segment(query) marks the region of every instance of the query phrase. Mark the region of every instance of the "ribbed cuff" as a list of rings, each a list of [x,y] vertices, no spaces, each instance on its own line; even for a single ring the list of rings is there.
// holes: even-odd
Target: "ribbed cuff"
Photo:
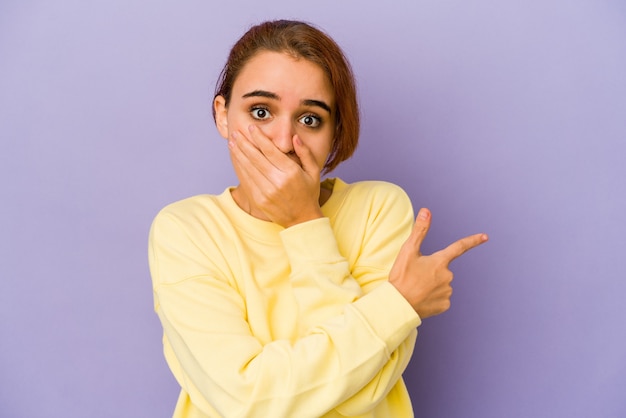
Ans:
[[[371,327],[374,333],[386,343],[390,352],[395,350],[407,337],[412,330],[421,325],[421,320],[419,316],[408,302],[390,282],[383,282],[375,289],[355,302],[353,305],[365,319]]]
[[[319,262],[332,263],[344,260],[338,249],[337,242],[332,229],[328,218],[324,217],[295,225],[281,231],[280,234],[285,250],[292,266],[302,263],[315,263]]]

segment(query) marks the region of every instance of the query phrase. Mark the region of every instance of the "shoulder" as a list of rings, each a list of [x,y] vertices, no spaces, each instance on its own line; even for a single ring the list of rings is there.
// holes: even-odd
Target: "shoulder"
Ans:
[[[190,197],[176,201],[167,205],[160,210],[156,216],[155,219],[162,217],[171,216],[173,217],[184,218],[196,215],[216,205],[217,203],[218,196],[205,194]]]
[[[360,181],[352,183],[346,183],[337,177],[334,181],[333,193],[323,210],[333,224],[340,225],[347,223],[365,225],[407,224],[411,225],[414,216],[411,201],[405,191],[397,185],[383,181]]]
[[[151,229],[151,238],[155,239],[177,235],[186,235],[189,237],[193,237],[209,229],[214,230],[216,225],[224,224],[225,220],[225,216],[224,211],[220,202],[220,195],[213,195],[205,194],[191,197],[180,200],[167,205],[157,213],[152,222]]]
[[[223,195],[202,194],[183,199],[169,204],[160,210],[154,218],[154,222],[158,222],[164,219],[175,219],[183,223],[194,222],[201,222],[224,213],[223,202]]]
[[[379,195],[398,196],[396,195],[406,196],[405,191],[398,185],[386,181],[376,180],[368,180],[364,181],[359,181],[351,183],[344,183],[346,188],[354,193],[364,193],[370,195]],[[342,182],[339,178],[338,182]]]
[[[399,186],[389,182],[376,180],[360,181],[352,183],[346,183],[339,179],[335,181],[337,191],[344,199],[344,204],[350,204],[352,203],[361,205],[366,204],[376,206],[386,206],[390,205],[395,206],[400,205],[404,207],[411,207],[410,199],[406,192]]]
[[[223,237],[228,237],[230,232],[227,220],[220,202],[220,195],[198,195],[169,204],[159,211],[152,221],[148,240],[151,269],[155,271],[170,268],[186,272],[180,277],[190,277],[206,270],[209,264],[215,264],[224,242],[228,242]],[[171,280],[170,274],[163,276],[162,280]],[[172,277],[179,276],[173,273]]]
[[[166,206],[154,217],[150,230],[148,243],[150,268],[154,284],[176,283],[190,277],[205,276],[210,272],[214,276],[219,276],[221,271],[227,271],[226,261],[219,257],[230,233],[224,212],[219,201],[219,195],[199,195],[175,202]]]
[[[382,269],[389,268],[388,264],[393,261],[401,244],[410,233],[413,222],[413,207],[407,194],[400,186],[384,181],[363,181],[347,184],[337,180],[335,184],[338,193],[337,197],[341,202],[328,213],[342,252],[354,262],[361,265],[376,266]]]

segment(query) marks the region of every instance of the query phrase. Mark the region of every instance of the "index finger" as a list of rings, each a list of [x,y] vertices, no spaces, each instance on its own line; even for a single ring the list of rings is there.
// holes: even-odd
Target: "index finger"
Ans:
[[[271,141],[261,133],[255,137],[250,128],[248,133],[238,130],[232,134],[234,140],[242,155],[247,159],[247,163],[255,166],[261,170],[259,171],[266,172],[274,168],[279,168],[276,163],[272,160],[271,153],[273,145]],[[254,129],[259,133],[260,129]]]
[[[293,149],[282,149],[256,125],[249,125],[248,130],[250,134],[250,141],[264,156],[272,165],[279,169],[284,171],[285,169],[293,160],[288,156],[286,151],[293,151]]]
[[[439,252],[439,254],[448,260],[448,263],[452,261],[462,255],[466,252],[482,244],[488,240],[488,236],[483,233],[479,233],[458,240]]]

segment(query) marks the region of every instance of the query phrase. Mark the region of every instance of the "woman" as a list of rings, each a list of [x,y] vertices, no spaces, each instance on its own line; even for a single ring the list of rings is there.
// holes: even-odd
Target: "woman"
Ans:
[[[430,224],[430,212],[421,209],[414,224],[410,200],[399,187],[383,182],[345,183],[339,179],[319,179],[352,154],[357,144],[359,124],[354,80],[348,62],[334,41],[313,26],[295,21],[272,21],[252,27],[234,46],[219,80],[214,101],[214,117],[218,131],[228,142],[230,156],[240,184],[217,195],[200,195],[169,205],[155,218],[150,237],[150,262],[156,309],[163,326],[165,358],[182,388],[174,417],[401,417],[414,416],[401,376],[410,359],[421,319],[448,310],[451,292],[448,262],[487,239],[483,233],[468,237],[431,256],[423,256],[419,249]]]

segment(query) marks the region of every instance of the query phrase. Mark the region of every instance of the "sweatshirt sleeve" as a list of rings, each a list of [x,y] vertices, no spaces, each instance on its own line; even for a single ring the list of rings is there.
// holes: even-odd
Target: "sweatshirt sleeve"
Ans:
[[[306,333],[309,329],[325,319],[340,314],[344,309],[345,305],[353,302],[363,295],[360,285],[351,275],[349,263],[339,250],[329,219],[324,217],[287,228],[280,233],[283,244],[291,269],[289,277],[293,293],[298,304],[298,323],[301,334]]]
[[[369,182],[370,186],[360,191],[371,195],[366,199],[351,199],[352,203],[359,200],[368,201],[366,226],[353,231],[352,235],[359,238],[358,251],[344,249],[353,266],[351,270],[352,275],[359,284],[365,295],[381,286],[387,286],[397,293],[395,287],[388,283],[388,274],[402,245],[410,234],[414,219],[413,207],[409,198],[401,188],[392,184],[379,182]],[[336,408],[342,415],[351,416],[362,414],[374,408],[391,391],[393,383],[400,379],[412,356],[417,335],[416,327],[392,354],[389,360],[376,376],[372,379],[355,395]],[[402,296],[402,303],[410,306]],[[357,212],[355,207],[350,212]],[[381,321],[387,320],[382,316]]]
[[[150,264],[154,285],[155,308],[164,327],[166,358],[174,374],[195,405],[208,415],[259,417],[278,416],[318,417],[363,391],[363,383],[382,378],[381,374],[394,358],[396,350],[410,339],[420,322],[419,318],[400,294],[389,283],[382,283],[344,305],[340,312],[312,326],[295,342],[276,340],[264,345],[252,335],[247,322],[245,304],[238,288],[223,273],[224,265],[206,265],[207,251],[191,242],[183,227],[173,217],[162,214],[154,220],[150,240]]]
[[[401,246],[410,233],[413,223],[413,210],[410,200],[401,188],[388,183],[378,182],[359,183],[352,189],[350,199],[346,199],[346,205],[355,204],[359,206],[342,211],[351,217],[347,222],[336,220],[339,233],[351,238],[339,242],[344,244],[340,250],[328,217],[286,228],[281,234],[292,269],[291,280],[301,306],[315,313],[306,318],[314,321],[321,311],[317,305],[323,305],[329,312],[344,305],[382,285],[389,287],[389,292],[397,292],[387,281],[389,271]],[[415,328],[391,354],[389,359],[376,375],[352,397],[337,407],[338,411],[347,416],[363,414],[372,409],[385,397],[401,377],[411,358],[417,333]],[[371,312],[379,312],[387,306],[380,297],[379,305],[366,307]],[[389,323],[385,315],[379,315],[380,322]],[[400,303],[409,304],[403,299]]]

